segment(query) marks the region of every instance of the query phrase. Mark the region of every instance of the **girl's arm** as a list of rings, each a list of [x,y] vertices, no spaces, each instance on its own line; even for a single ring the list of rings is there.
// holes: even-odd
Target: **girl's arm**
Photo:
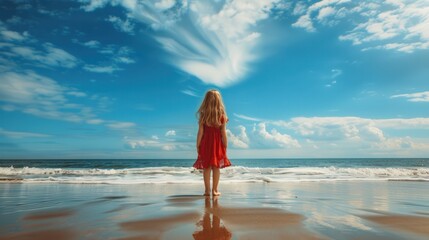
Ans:
[[[221,127],[221,132],[222,142],[225,148],[227,148],[228,143],[227,142],[226,126],[226,120],[225,122]]]
[[[199,127],[197,136],[197,140],[196,145],[197,151],[199,154],[199,149],[200,145],[204,130],[204,128],[202,124],[199,124]]]

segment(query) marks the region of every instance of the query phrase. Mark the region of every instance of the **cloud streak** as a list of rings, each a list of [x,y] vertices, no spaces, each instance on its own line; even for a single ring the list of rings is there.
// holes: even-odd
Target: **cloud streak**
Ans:
[[[10,131],[0,128],[0,136],[4,136],[10,138],[42,138],[51,137],[51,135],[36,133],[28,132],[24,132]]]
[[[391,96],[391,98],[406,98],[408,101],[413,102],[429,102],[429,91],[424,91],[426,92],[421,92],[404,94],[400,94]]]
[[[167,1],[154,2],[148,1],[113,1],[83,0],[83,10],[92,11],[108,4],[121,6],[127,10],[129,18],[142,23],[151,27],[153,31],[153,37],[168,54],[167,61],[179,69],[200,79],[205,83],[221,87],[227,87],[243,79],[249,72],[250,64],[259,58],[260,54],[256,48],[262,35],[258,30],[258,24],[269,17],[272,10],[279,7],[278,0],[240,1],[236,0],[228,1]]]

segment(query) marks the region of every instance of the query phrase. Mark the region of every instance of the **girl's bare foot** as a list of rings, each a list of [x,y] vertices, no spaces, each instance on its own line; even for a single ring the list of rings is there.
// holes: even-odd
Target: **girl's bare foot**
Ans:
[[[210,193],[208,192],[206,192],[202,195],[205,196],[210,196]]]
[[[220,196],[221,194],[221,193],[217,191],[214,191],[212,192],[213,196]]]

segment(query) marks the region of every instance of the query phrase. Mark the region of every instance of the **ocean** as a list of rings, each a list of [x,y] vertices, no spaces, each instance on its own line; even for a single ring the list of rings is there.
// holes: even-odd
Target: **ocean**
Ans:
[[[195,160],[187,159],[94,159],[88,160],[82,159],[39,159],[35,160],[0,160],[0,181],[18,181],[26,183],[69,183],[92,184],[189,184],[202,182],[202,172],[191,167]],[[233,166],[221,170],[221,178],[222,184],[232,183],[273,182],[337,181],[429,181],[429,158],[368,158],[356,159],[336,158],[334,159],[232,159]]]

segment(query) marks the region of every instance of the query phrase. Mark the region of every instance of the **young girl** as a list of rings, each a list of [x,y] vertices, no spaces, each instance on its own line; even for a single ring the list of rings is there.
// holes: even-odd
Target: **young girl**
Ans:
[[[197,159],[193,166],[198,169],[203,169],[203,173],[205,189],[205,196],[210,196],[210,177],[212,171],[213,173],[212,192],[213,196],[219,196],[218,186],[220,175],[220,168],[231,166],[231,164],[226,154],[227,145],[226,124],[228,120],[223,102],[220,93],[216,90],[209,90],[206,94],[202,103],[197,113],[199,120],[199,127],[196,144],[198,155]]]

